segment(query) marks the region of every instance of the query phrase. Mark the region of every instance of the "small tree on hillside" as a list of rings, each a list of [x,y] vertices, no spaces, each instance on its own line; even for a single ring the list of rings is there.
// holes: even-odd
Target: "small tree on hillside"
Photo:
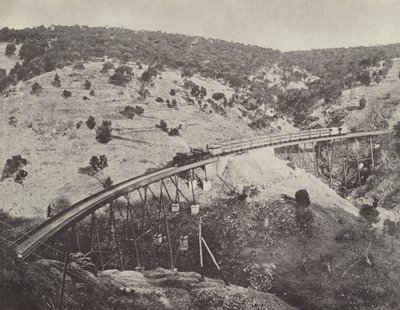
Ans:
[[[307,191],[303,189],[297,191],[295,195],[296,201],[296,212],[295,219],[298,226],[300,230],[304,232],[307,237],[311,237],[313,232],[312,231],[312,225],[314,221],[314,217],[312,212],[309,207],[310,205],[310,200],[309,195]]]
[[[55,74],[54,78],[52,82],[52,85],[55,87],[61,87],[61,82],[58,74]]]
[[[16,183],[18,183],[22,185],[24,180],[28,174],[23,168],[23,167],[27,165],[27,161],[26,159],[21,157],[21,155],[15,155],[8,159],[7,160],[2,172],[2,176],[0,180],[1,181],[5,180],[5,179],[9,178],[13,179]]]
[[[362,97],[359,102],[359,109],[364,109],[366,106],[366,99],[363,97]]]
[[[95,118],[93,116],[89,116],[89,117],[86,122],[87,127],[91,130],[95,128],[96,124]]]
[[[31,90],[31,94],[39,96],[43,89],[41,85],[37,82],[36,81],[33,85],[32,83]]]
[[[91,82],[88,80],[86,80],[84,84],[83,85],[83,86],[85,90],[89,90],[91,86]]]
[[[108,167],[108,160],[106,155],[101,155],[99,156],[92,156],[89,162],[90,166],[92,167],[94,171],[98,172],[103,170]]]
[[[63,98],[66,99],[67,99],[72,96],[72,95],[71,91],[65,90],[64,90],[62,94]]]
[[[363,85],[368,86],[370,85],[371,81],[371,77],[369,71],[365,70],[361,73],[360,80],[360,81]]]
[[[15,54],[16,48],[15,44],[14,43],[11,43],[7,44],[5,51],[5,55],[7,56],[11,56]]]
[[[101,125],[96,128],[96,140],[101,143],[107,143],[112,140],[112,138],[111,134],[113,129],[112,126],[112,122],[109,120],[104,120]]]

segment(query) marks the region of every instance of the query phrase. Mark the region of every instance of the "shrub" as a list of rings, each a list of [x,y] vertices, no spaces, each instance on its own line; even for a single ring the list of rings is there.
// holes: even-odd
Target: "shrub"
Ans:
[[[136,105],[135,110],[134,108],[134,112],[138,115],[140,115],[144,113],[144,108],[143,108],[140,106]]]
[[[212,99],[217,101],[221,99],[225,98],[225,94],[221,92],[216,92],[218,93],[214,93],[212,96]]]
[[[150,82],[152,78],[157,76],[157,69],[151,66],[149,66],[148,69],[143,72],[141,76],[141,81],[144,82]]]
[[[359,212],[360,216],[364,217],[370,224],[379,222],[379,211],[375,209],[377,208],[375,206],[367,205],[363,205],[360,210]]]
[[[159,97],[157,97],[156,100],[156,102],[164,102],[163,98]]]
[[[104,189],[108,189],[112,187],[113,183],[113,182],[111,178],[112,177],[108,177],[104,180],[103,185]]]
[[[62,94],[62,95],[64,99],[69,99],[67,98],[71,97],[72,93],[70,92],[72,91],[64,90]]]
[[[79,121],[76,125],[76,128],[79,129],[82,127],[83,123],[83,121]]]
[[[101,143],[107,143],[112,140],[112,138],[111,134],[113,129],[112,126],[112,122],[108,120],[104,120],[101,125],[96,128],[96,140]]]
[[[90,96],[94,96],[95,95],[95,91],[93,90],[92,89],[89,93]]]
[[[107,72],[109,70],[114,68],[114,66],[112,62],[108,61],[104,63],[101,71],[103,72]]]
[[[115,69],[114,74],[109,79],[109,83],[117,86],[121,86],[125,87],[127,83],[129,83],[132,79],[134,75],[131,67],[124,65],[121,66]]]
[[[5,54],[6,56],[10,56],[14,55],[15,51],[16,51],[16,47],[15,44],[11,43],[9,43],[6,45]]]
[[[26,159],[21,157],[21,155],[15,155],[8,159],[7,159],[6,163],[3,169],[2,174],[1,181],[6,180],[4,179],[10,178],[14,180],[14,181],[18,183],[23,184],[23,181],[27,175],[27,172],[23,169],[22,168],[27,165],[27,161]]]
[[[178,127],[174,127],[176,128],[172,128],[167,131],[168,133],[168,135],[173,136],[179,136],[180,134],[180,128]]]
[[[16,127],[18,122],[16,118],[17,117],[12,116],[10,118],[9,116],[8,123],[10,125]]]
[[[123,115],[124,115],[131,119],[135,116],[135,108],[131,106],[125,106],[124,110],[119,113]]]
[[[366,106],[366,99],[363,97],[362,97],[359,102],[359,109],[364,109]]]
[[[363,85],[368,86],[371,82],[371,77],[369,71],[365,70],[361,73],[360,80],[360,81]]]
[[[99,157],[97,156],[92,156],[89,162],[89,164],[93,169],[95,172],[101,171],[107,167],[108,167],[108,160],[106,155],[100,155]]]
[[[84,84],[83,85],[83,86],[85,90],[89,90],[91,86],[91,82],[88,80],[86,80]]]
[[[303,189],[296,191],[295,197],[297,206],[305,208],[309,206],[310,204],[310,200],[308,192],[304,189]]]
[[[61,87],[61,82],[59,77],[58,74],[55,74],[54,78],[52,82],[52,85],[55,87]]]
[[[295,195],[296,203],[296,211],[295,220],[300,230],[304,232],[307,237],[312,237],[312,225],[314,221],[314,216],[312,212],[309,207],[310,205],[310,200],[308,192],[304,189],[302,189],[297,191]]]
[[[81,98],[84,100],[89,100],[91,99],[86,96],[85,96]]]
[[[84,64],[80,62],[81,63],[76,63],[73,67],[74,70],[83,70],[85,69]]]
[[[87,127],[91,130],[95,128],[96,124],[95,118],[93,116],[89,116],[89,117],[86,122]]]
[[[176,91],[173,89],[171,89],[169,93],[171,96],[175,96],[176,95]]]
[[[31,94],[35,95],[39,95],[42,91],[43,89],[41,85],[37,82],[35,82],[31,87]]]
[[[166,121],[165,120],[161,120],[159,124],[156,124],[156,128],[160,128],[162,131],[167,132],[168,132],[168,126]]]

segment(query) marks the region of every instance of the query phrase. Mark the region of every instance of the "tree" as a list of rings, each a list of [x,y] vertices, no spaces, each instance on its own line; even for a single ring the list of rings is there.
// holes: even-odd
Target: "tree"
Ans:
[[[64,99],[69,99],[67,98],[71,97],[72,93],[70,91],[66,90],[64,90],[62,94],[62,95]]]
[[[166,121],[165,120],[161,120],[159,124],[156,124],[156,128],[160,128],[162,131],[167,132],[168,132],[168,126]]]
[[[33,85],[32,83],[31,90],[31,94],[39,96],[43,89],[41,85],[37,82],[36,81]]]
[[[58,74],[55,74],[54,78],[52,82],[52,85],[55,87],[61,87],[61,82]]]
[[[97,156],[92,156],[89,162],[89,164],[93,169],[94,171],[98,172],[104,170],[107,166],[108,168],[108,160],[106,155],[100,155],[99,157]]]
[[[7,159],[6,163],[3,169],[2,174],[0,181],[2,181],[8,178],[12,179],[16,182],[22,185],[23,185],[23,182],[26,177],[28,173],[23,169],[22,168],[27,165],[27,160],[19,155],[15,155],[8,159]]]
[[[5,55],[7,56],[11,56],[15,54],[16,48],[15,44],[13,43],[8,43],[5,50]]]
[[[171,89],[169,93],[171,96],[175,96],[176,95],[176,91],[173,89]]]
[[[296,203],[296,211],[295,220],[300,230],[304,232],[307,237],[312,237],[312,225],[314,221],[314,217],[312,212],[309,207],[310,205],[310,200],[308,192],[304,189],[302,189],[297,191],[295,195]]]
[[[108,177],[104,180],[103,185],[104,189],[108,189],[112,187],[113,183],[113,182],[111,178],[112,177]]]
[[[295,197],[297,206],[305,208],[309,206],[311,202],[310,201],[309,195],[307,191],[304,189],[300,189],[302,190],[298,190],[295,194]]]
[[[91,130],[95,128],[96,124],[95,118],[93,116],[89,116],[89,117],[86,122],[87,127]]]
[[[125,106],[124,110],[121,112],[120,113],[126,116],[132,120],[135,115],[135,108],[131,106]]]
[[[362,97],[359,102],[359,109],[364,109],[366,106],[366,99],[363,97]]]
[[[217,101],[221,99],[225,98],[225,94],[221,92],[216,92],[218,93],[214,93],[212,96],[212,100],[213,99]]]
[[[85,90],[89,90],[91,86],[91,82],[88,80],[86,80],[84,84],[83,85],[83,86]]]
[[[144,113],[144,108],[143,108],[140,106],[136,105],[134,111],[137,115],[140,115]]]
[[[369,86],[371,82],[371,78],[370,74],[368,70],[364,70],[361,74],[360,79],[360,81],[363,85],[368,86]]]
[[[112,126],[112,122],[109,120],[104,120],[101,125],[96,128],[96,140],[101,143],[107,143],[112,140],[112,138],[111,134],[113,129]]]
[[[89,93],[90,96],[94,96],[95,94],[94,90],[91,90]]]

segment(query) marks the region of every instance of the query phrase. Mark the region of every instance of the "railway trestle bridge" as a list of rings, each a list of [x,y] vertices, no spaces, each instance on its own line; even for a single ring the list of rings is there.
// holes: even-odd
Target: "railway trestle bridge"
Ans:
[[[227,161],[225,157],[261,148],[273,148],[278,156],[288,159],[296,158],[299,167],[308,169],[317,175],[326,175],[333,184],[333,161],[340,159],[345,184],[354,179],[361,184],[362,172],[362,164],[368,160],[373,167],[375,163],[374,154],[377,144],[378,137],[390,134],[391,130],[381,130],[377,131],[360,132],[323,136],[311,134],[311,131],[302,131],[296,136],[281,135],[273,143],[271,138],[248,144],[243,148],[237,147],[235,141],[231,141],[235,146],[232,150],[226,153],[179,166],[169,166],[134,177],[88,197],[76,203],[45,221],[15,241],[12,247],[19,259],[24,260],[41,250],[58,258],[65,257],[68,251],[82,252],[89,256],[102,269],[112,266],[122,270],[140,268],[144,265],[142,244],[147,237],[157,244],[163,244],[168,257],[168,265],[174,270],[179,251],[187,250],[187,241],[183,233],[182,237],[171,235],[170,224],[184,213],[198,214],[200,208],[195,198],[201,188],[204,192],[210,189],[212,179],[218,175],[218,166]],[[361,142],[369,144],[369,156],[359,156],[359,146]],[[357,164],[356,175],[348,175],[348,168],[354,160]],[[63,250],[59,250],[54,244],[55,240],[62,240]],[[320,168],[323,161],[328,168],[328,174]],[[349,153],[356,154],[354,159]],[[181,210],[184,205],[187,210]]]

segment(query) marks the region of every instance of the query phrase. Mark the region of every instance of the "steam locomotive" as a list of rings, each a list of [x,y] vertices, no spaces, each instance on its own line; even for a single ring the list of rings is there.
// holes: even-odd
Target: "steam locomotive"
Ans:
[[[206,149],[195,148],[191,148],[190,152],[186,153],[178,153],[173,157],[172,164],[174,166],[181,166],[189,164],[216,156],[223,155],[239,151],[268,146],[293,141],[298,141],[315,138],[343,135],[347,134],[347,131],[343,131],[343,129],[339,127],[333,127],[331,128],[311,129],[311,130],[296,132],[298,133],[261,135],[253,138],[247,138],[222,142],[217,144],[206,145]]]

